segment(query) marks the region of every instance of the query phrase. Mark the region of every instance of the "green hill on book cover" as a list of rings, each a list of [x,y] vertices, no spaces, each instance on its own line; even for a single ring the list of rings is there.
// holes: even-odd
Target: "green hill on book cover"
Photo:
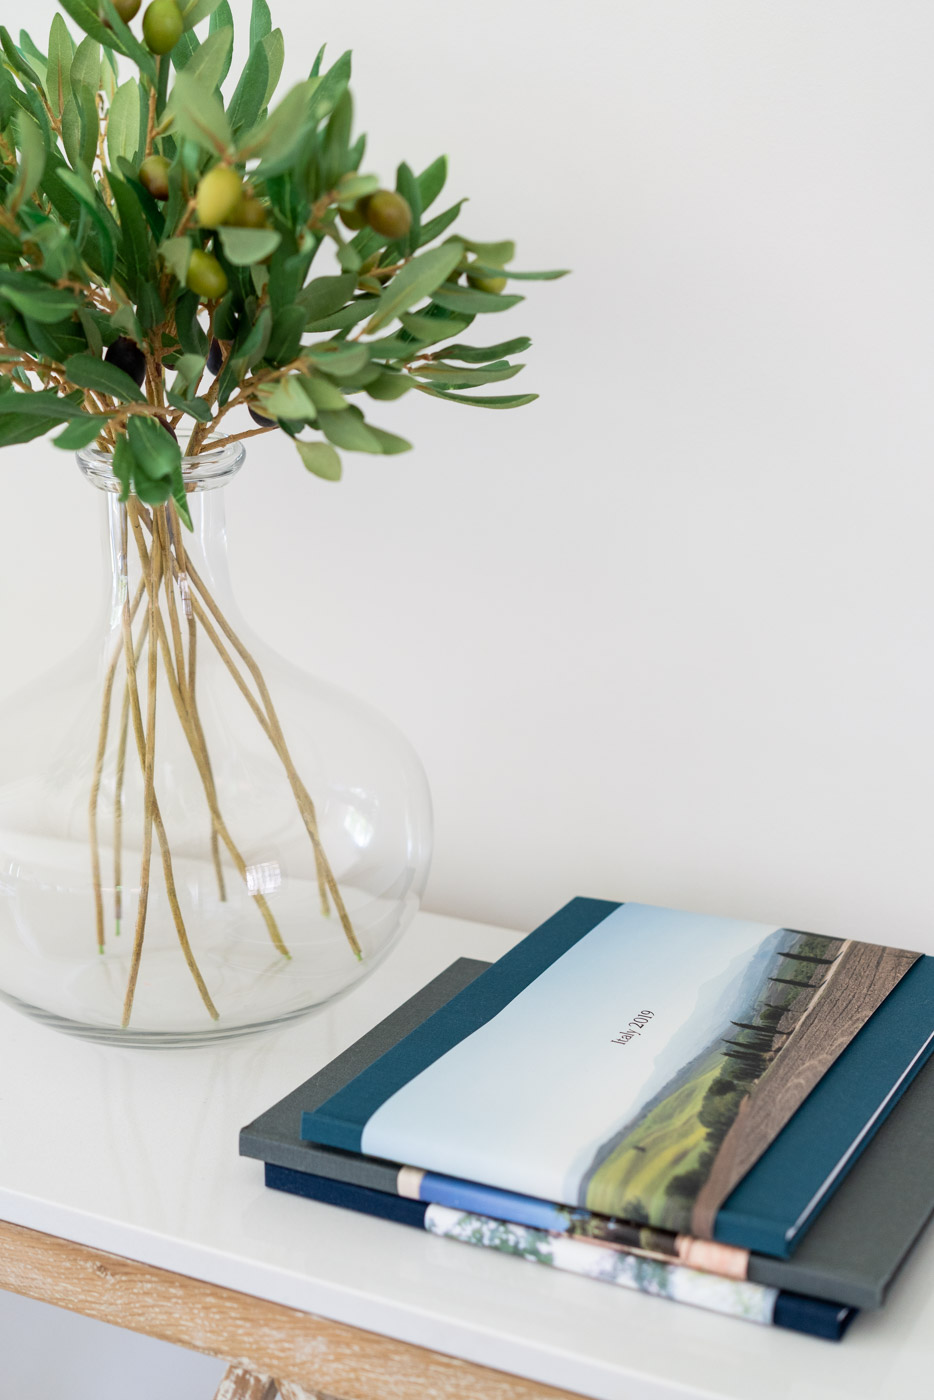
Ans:
[[[835,974],[839,977],[844,942],[781,929],[761,943],[730,1003],[718,1006],[720,1024],[708,1047],[679,1069],[624,1128],[599,1148],[581,1183],[581,1202],[593,1210],[611,1214],[614,1202],[623,1201],[619,1214],[637,1223],[652,1221],[663,1228],[687,1232],[698,1197],[718,1173],[718,1158],[728,1133],[747,1136],[761,1134],[762,1150],[771,1139],[760,1115],[749,1112],[752,1096],[771,1096],[777,1084],[794,1078],[801,1072],[795,1031],[806,1014],[813,1017]]]

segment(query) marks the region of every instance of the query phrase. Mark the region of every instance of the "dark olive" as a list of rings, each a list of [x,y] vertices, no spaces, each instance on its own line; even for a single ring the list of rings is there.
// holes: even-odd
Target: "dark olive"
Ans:
[[[254,422],[263,427],[271,427],[276,426],[276,420],[263,416],[250,407],[248,410],[250,416]]]
[[[138,173],[139,179],[144,187],[153,198],[162,201],[167,200],[169,193],[169,179],[170,163],[166,157],[154,153],[141,162]]]
[[[266,208],[254,195],[244,193],[231,214],[229,222],[235,226],[259,229],[267,228]]]
[[[128,24],[135,16],[140,9],[141,0],[113,0],[114,7],[122,20]]]
[[[143,34],[146,44],[154,54],[163,55],[171,51],[181,37],[184,30],[184,23],[181,11],[175,0],[152,0],[143,17]]]
[[[365,218],[371,229],[385,237],[392,239],[402,239],[410,230],[412,219],[411,210],[406,200],[396,192],[380,190],[366,200]]]
[[[206,366],[209,373],[216,376],[219,372],[223,364],[224,357],[223,350],[219,341],[215,337],[211,342],[207,358]]]
[[[104,357],[105,361],[120,369],[141,386],[145,378],[146,366],[146,358],[136,343],[127,337],[121,336],[108,347]]]
[[[354,206],[339,210],[339,216],[345,227],[352,231],[358,231],[366,225],[366,209],[367,199],[360,199]]]

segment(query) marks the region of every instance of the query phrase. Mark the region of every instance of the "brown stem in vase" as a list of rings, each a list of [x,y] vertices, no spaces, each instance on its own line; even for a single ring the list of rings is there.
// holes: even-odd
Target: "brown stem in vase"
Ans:
[[[340,891],[321,844],[313,802],[299,776],[289,753],[277,714],[260,668],[251,654],[229,624],[193,567],[189,563],[188,574],[224,635],[234,648],[253,678],[265,709],[273,741],[283,763],[314,849],[319,871],[334,902],[346,937],[356,957],[362,960],[362,952],[351,923]]]
[[[98,743],[89,802],[89,828],[98,949],[103,953],[105,941],[103,897],[97,814],[101,782],[108,735],[112,695],[116,671],[123,648],[121,642],[108,667],[104,681]],[[131,623],[139,607],[145,587],[141,581],[131,608],[127,596],[123,605],[128,609]]]
[[[144,570],[148,600],[149,618],[146,729],[140,756],[144,772],[143,838],[137,916],[130,970],[123,1009],[122,1026],[126,1028],[130,1020],[141,958],[149,897],[153,828],[155,737],[158,650],[156,641],[157,595],[156,569],[161,569],[161,552],[155,540],[148,568]],[[132,640],[128,618],[125,613],[124,628],[124,642],[127,668],[132,692],[136,689]],[[134,533],[137,527],[135,502],[131,500],[128,510]],[[138,747],[141,735],[137,734]]]
[[[115,935],[120,937],[122,917],[122,853],[123,831],[123,794],[128,737],[130,700],[129,683],[125,680],[121,712],[121,719],[117,753],[114,800],[114,901]],[[144,643],[149,631],[149,619],[147,610],[134,649],[134,672],[139,661]],[[140,590],[145,589],[145,582],[141,580]]]
[[[121,711],[121,719],[118,743],[115,783],[114,808],[114,935],[120,937],[123,911],[122,900],[123,889],[122,880],[123,792],[128,736],[130,703],[129,694],[129,686],[125,682]]]
[[[295,796],[295,791],[289,772],[290,759],[288,753],[284,755],[275,733],[264,711],[252,693],[238,669],[234,660],[212,623],[210,618],[197,598],[192,598],[193,614],[204,630],[254,715],[261,729],[266,735],[286,769]],[[330,915],[327,878],[325,871],[326,862],[320,841],[313,806],[309,816],[300,799],[297,795],[299,810],[310,836],[316,863],[316,875],[322,912],[326,917]]]
[[[228,624],[193,568],[189,564],[187,571],[224,631],[240,655],[244,656],[271,714],[269,718],[253,695],[198,599],[192,596],[191,604],[195,618],[203,627],[283,764],[313,848],[320,902],[323,914],[329,916],[328,894],[330,890],[351,948],[358,960],[362,959],[362,952],[322,846],[313,801],[301,781],[292,761],[267,688],[255,661]]]
[[[219,805],[210,757],[197,706],[194,685],[196,670],[196,630],[190,604],[190,597],[183,598],[188,612],[189,660],[187,672],[174,590],[177,581],[180,592],[184,592],[181,581],[186,583],[184,547],[177,532],[173,535],[172,523],[166,509],[153,512],[153,520],[159,532],[164,558],[177,562],[177,571],[170,568],[164,571],[164,584],[175,655],[176,671],[180,693],[187,709],[194,738],[198,746],[206,783],[210,789],[209,804]],[[212,818],[210,842],[220,901],[226,901],[226,891],[220,855],[220,841],[216,824]]]
[[[283,764],[313,848],[320,902],[323,914],[329,917],[328,891],[333,896],[346,937],[355,956],[361,961],[362,952],[320,840],[313,802],[300,780],[287,748],[264,681],[255,662],[221,614],[217,606],[186,557],[186,577],[197,581],[198,590],[209,603],[212,612],[239,652],[249,657],[262,694],[264,693],[275,720],[275,727],[254,697],[198,599],[189,594],[194,619],[203,627]],[[171,506],[176,547],[181,540],[177,514]],[[152,532],[152,523],[144,516],[144,522]],[[176,559],[171,566],[179,571],[179,565]]]
[[[174,660],[160,610],[156,607],[153,617],[157,640],[163,655],[164,670],[175,707],[191,752],[199,772],[213,821],[221,840],[226,847],[240,877],[249,889],[249,882],[247,866],[222,817],[205,768],[202,754],[174,668]],[[147,549],[138,518],[134,515],[130,520],[145,572],[151,567],[149,562],[153,555],[162,555],[158,532],[154,520],[148,521],[152,538],[152,554]],[[263,918],[273,945],[286,959],[291,956],[281,936],[275,919],[264,896],[257,892],[253,898]]]
[[[204,737],[197,705],[196,692],[197,626],[189,599],[186,599],[188,631],[188,687],[191,707],[207,757],[208,752]],[[212,857],[217,879],[220,902],[227,901],[226,888],[220,854],[220,844],[217,829],[212,820],[210,838]]]
[[[179,903],[166,832],[153,785],[151,809],[152,825],[155,829],[159,843],[168,900],[184,957],[211,1019],[218,1020],[218,1014],[193,954]],[[132,641],[132,634],[128,619],[124,616],[124,644],[128,673],[128,690],[137,750],[141,766],[145,773],[150,753],[144,732],[141,706],[136,678],[136,664]],[[129,1023],[139,963],[136,945],[134,951],[135,973],[131,971],[131,982],[127,990],[123,1023],[124,1029]],[[159,578],[154,571],[161,570],[161,555],[145,577],[154,580],[155,613],[158,617],[158,594]],[[138,916],[136,943],[141,954],[142,936],[146,914],[143,908],[141,924]],[[149,621],[150,656],[154,653],[155,641],[151,610]],[[157,560],[157,551],[153,550],[152,559]]]

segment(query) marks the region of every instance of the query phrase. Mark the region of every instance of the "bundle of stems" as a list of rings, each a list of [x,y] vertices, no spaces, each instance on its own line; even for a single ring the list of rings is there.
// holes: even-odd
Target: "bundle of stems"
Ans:
[[[362,952],[321,841],[314,804],[295,767],[270,692],[257,662],[230,624],[188,556],[174,502],[147,508],[133,495],[121,509],[122,622],[120,639],[105,672],[98,743],[89,804],[90,843],[98,949],[105,951],[105,907],[99,832],[100,796],[108,750],[115,687],[122,676],[123,691],[114,762],[114,930],[119,935],[122,916],[124,791],[130,732],[143,780],[143,835],[134,939],[122,1016],[124,1029],[131,1019],[147,923],[154,835],[158,844],[168,901],[182,952],[209,1015],[216,1020],[219,1015],[196,960],[176,889],[171,850],[156,791],[157,695],[160,671],[165,676],[177,721],[193,758],[206,799],[210,851],[220,900],[227,896],[221,849],[226,851],[239,879],[249,886],[247,865],[220,807],[211,759],[197,704],[197,666],[199,630],[213,647],[282,764],[313,850],[321,912],[329,916],[332,902],[354,957],[362,959]],[[251,892],[275,950],[284,958],[291,956],[263,892]],[[129,551],[137,554],[142,577],[131,599],[129,585]]]

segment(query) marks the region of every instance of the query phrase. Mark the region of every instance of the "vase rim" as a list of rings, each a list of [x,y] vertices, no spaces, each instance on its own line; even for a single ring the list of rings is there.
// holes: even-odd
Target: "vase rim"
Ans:
[[[183,455],[181,460],[182,474],[186,487],[192,491],[212,490],[224,485],[240,470],[247,453],[241,442],[231,442],[214,447],[209,439],[200,453],[190,456]],[[97,488],[114,493],[121,492],[121,484],[114,475],[112,454],[95,447],[89,447],[76,453],[76,461],[84,476]]]

